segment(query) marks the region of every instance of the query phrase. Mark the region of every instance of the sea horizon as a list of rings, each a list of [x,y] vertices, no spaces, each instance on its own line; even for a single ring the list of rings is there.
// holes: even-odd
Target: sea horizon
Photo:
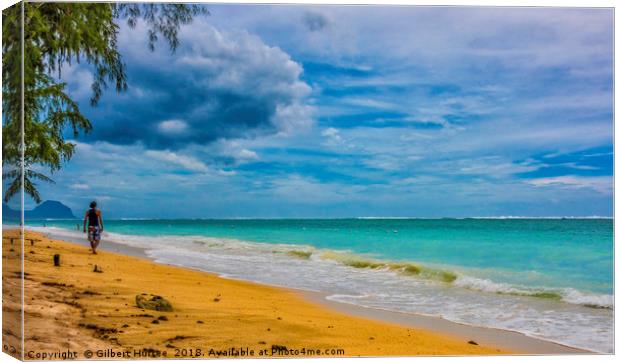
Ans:
[[[582,219],[600,219],[613,220],[615,216],[602,216],[598,215],[580,216],[532,216],[506,215],[504,216],[431,216],[427,217],[421,216],[361,216],[339,217],[222,217],[218,218],[208,217],[191,217],[169,218],[147,217],[122,217],[104,218],[107,220],[126,221],[137,220],[135,221],[144,220],[241,220],[440,220],[447,219],[460,220],[471,219],[482,220],[487,219],[491,220],[530,219],[552,220],[565,219],[575,220]],[[75,218],[28,218],[25,220],[42,221],[40,220],[51,221],[84,220],[77,217]],[[2,217],[3,223],[13,221],[16,219],[6,219]]]

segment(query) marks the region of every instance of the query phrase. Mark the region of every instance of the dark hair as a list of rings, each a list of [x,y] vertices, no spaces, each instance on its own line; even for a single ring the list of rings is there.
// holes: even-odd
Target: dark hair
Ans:
[[[90,208],[95,208],[97,206],[97,202],[96,201],[92,201],[90,204]]]

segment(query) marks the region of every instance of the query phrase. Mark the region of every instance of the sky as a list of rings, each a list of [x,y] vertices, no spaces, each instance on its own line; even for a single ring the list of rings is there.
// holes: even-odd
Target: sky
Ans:
[[[107,217],[190,218],[360,217],[571,216],[613,215],[613,9],[366,6],[246,5],[208,5],[210,15],[197,18],[180,31],[180,46],[173,54],[165,42],[158,42],[155,51],[148,50],[146,27],[120,27],[119,48],[127,67],[128,90],[120,94],[109,88],[96,108],[89,105],[93,75],[87,64],[66,66],[61,73],[69,91],[93,125],[93,133],[72,139],[77,146],[74,157],[53,175],[56,185],[39,185],[44,199],[60,200],[80,215],[95,198]]]

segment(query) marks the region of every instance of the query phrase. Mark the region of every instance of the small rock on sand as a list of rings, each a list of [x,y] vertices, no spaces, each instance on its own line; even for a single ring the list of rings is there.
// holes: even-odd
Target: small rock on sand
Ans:
[[[173,310],[172,306],[169,301],[160,296],[156,295],[138,294],[135,299],[136,299],[136,305],[140,308],[161,311],[171,311]]]

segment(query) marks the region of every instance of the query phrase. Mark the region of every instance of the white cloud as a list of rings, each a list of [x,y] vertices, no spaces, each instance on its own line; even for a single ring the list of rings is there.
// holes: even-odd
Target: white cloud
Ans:
[[[235,171],[223,170],[219,170],[216,172],[220,175],[225,176],[233,176],[237,175],[237,172]]]
[[[203,21],[197,20],[193,26],[195,31],[183,33],[181,41],[191,44],[191,52],[187,52],[175,62],[189,71],[199,71],[198,76],[203,78],[196,80],[208,91],[219,91],[275,104],[275,111],[271,116],[270,122],[277,127],[279,133],[286,135],[307,129],[313,124],[313,107],[305,103],[311,92],[310,86],[300,79],[303,70],[300,64],[292,60],[288,54],[277,47],[267,46],[260,37],[241,31],[221,31]]]
[[[341,141],[342,139],[339,133],[339,130],[335,128],[331,127],[324,129],[321,133],[321,135],[327,138],[329,142],[333,143],[337,143]]]
[[[90,188],[91,187],[87,184],[79,183],[75,183],[68,186],[72,189],[79,190],[89,190]]]
[[[533,179],[526,182],[537,187],[550,187],[557,186],[569,188],[579,189],[583,188],[592,189],[598,192],[606,194],[611,194],[613,190],[613,178],[610,176],[568,176],[564,176],[541,178]]]
[[[212,157],[226,159],[228,163],[231,163],[235,165],[255,161],[260,159],[258,153],[250,149],[252,146],[253,140],[246,140],[238,139],[236,140],[219,140],[216,142],[201,149],[200,151]],[[227,164],[226,167],[232,166],[231,164]]]
[[[343,103],[355,106],[361,107],[381,109],[395,109],[399,108],[395,103],[375,99],[367,98],[349,97],[351,98],[346,98],[341,100]]]
[[[305,176],[298,174],[291,174],[286,176],[275,178],[268,182],[272,188],[266,188],[267,194],[282,197],[286,200],[297,202],[306,202],[312,204],[335,202],[349,202],[355,200],[361,195],[360,191],[364,190],[366,186],[356,185],[345,185],[335,182],[322,182],[313,177]]]
[[[259,159],[259,158],[256,152],[246,149],[241,149],[237,154],[237,158],[245,160],[255,160]]]
[[[302,104],[292,104],[288,105],[278,105],[276,108],[276,112],[272,120],[279,130],[278,135],[283,136],[289,136],[296,133],[300,133],[309,129],[313,126],[314,122],[313,117],[314,109],[310,106]]]
[[[202,172],[206,172],[209,168],[202,162],[193,157],[189,156],[182,155],[166,150],[162,151],[148,150],[145,153],[145,155],[154,159],[166,162],[183,167],[184,168],[191,171]]]
[[[92,90],[91,86],[94,80],[93,74],[90,70],[79,67],[79,65],[69,65],[63,64],[61,71],[61,75],[62,79],[68,82],[68,90],[70,95],[75,98],[89,99],[92,95]]]
[[[168,120],[160,122],[157,126],[158,131],[163,134],[168,135],[176,135],[184,133],[187,131],[188,127],[187,123],[181,120],[172,119],[174,120]]]
[[[509,177],[517,173],[522,173],[534,171],[538,169],[538,165],[531,163],[533,162],[518,164],[502,157],[492,157],[483,157],[475,159],[462,159],[450,164],[458,167],[460,165],[459,171],[465,174],[484,176],[491,178],[502,178]]]

